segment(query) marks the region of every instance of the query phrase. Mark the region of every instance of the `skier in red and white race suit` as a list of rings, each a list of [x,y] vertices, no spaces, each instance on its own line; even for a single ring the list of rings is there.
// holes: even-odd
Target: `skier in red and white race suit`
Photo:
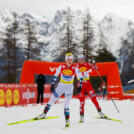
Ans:
[[[44,110],[42,114],[37,117],[37,119],[45,118],[47,113],[50,109],[51,107],[64,92],[65,94],[64,107],[64,111],[66,123],[65,125],[67,128],[70,124],[69,117],[70,119],[69,104],[69,103],[72,97],[73,93],[74,85],[73,86],[74,80],[75,73],[77,77],[80,78],[82,77],[82,75],[78,69],[73,63],[73,57],[72,53],[67,53],[65,56],[65,61],[67,62],[59,66],[55,74],[54,75],[53,81],[52,82],[51,89],[50,89],[52,93],[52,95]],[[54,87],[56,80],[56,79],[59,74],[60,74],[61,77],[57,87],[56,88]],[[82,85],[82,79],[80,80],[79,89],[80,89]]]
[[[90,74],[89,76],[90,70],[96,70],[98,69],[96,65],[95,66],[95,61],[92,61],[92,64],[87,62],[85,62],[84,57],[84,56],[85,55],[81,54],[77,56],[78,60],[79,63],[76,65],[79,70],[82,74],[83,78],[81,91],[80,89],[79,91],[79,87],[77,91],[80,103],[80,122],[84,122],[84,113],[85,97],[85,90],[89,96],[90,96],[91,100],[94,104],[99,114],[103,119],[104,117],[105,119],[106,115],[102,113],[101,108],[99,105],[99,104],[96,97],[95,92],[91,84],[90,79]]]

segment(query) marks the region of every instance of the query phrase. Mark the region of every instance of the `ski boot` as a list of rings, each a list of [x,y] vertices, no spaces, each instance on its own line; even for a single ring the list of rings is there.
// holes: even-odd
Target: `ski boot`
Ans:
[[[69,119],[66,119],[65,129],[66,128],[70,126],[70,122]]]
[[[34,118],[34,120],[45,119],[46,115],[47,114],[43,112],[42,114],[37,116],[37,117]]]
[[[98,111],[98,115],[99,114],[101,118],[107,118],[107,116],[103,113],[102,112],[100,108]]]
[[[41,119],[45,119],[47,113],[50,109],[51,105],[47,104],[42,114],[34,118],[36,120]]]
[[[84,114],[80,114],[80,118],[79,123],[85,122],[84,121]]]
[[[70,119],[69,121],[70,116],[69,112],[69,108],[64,108],[65,122],[66,120],[65,128],[69,127],[70,125]]]

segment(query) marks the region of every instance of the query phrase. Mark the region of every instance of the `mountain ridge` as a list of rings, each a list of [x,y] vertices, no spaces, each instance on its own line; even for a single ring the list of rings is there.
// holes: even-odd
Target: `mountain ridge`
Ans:
[[[54,18],[51,20],[50,20],[44,16],[37,15],[33,13],[26,13],[18,14],[19,21],[21,22],[21,26],[23,24],[25,19],[27,18],[30,19],[36,28],[38,36],[40,39],[42,41],[47,44],[48,44],[42,51],[42,60],[53,61],[56,54],[58,54],[58,52],[55,52],[55,56],[53,53],[54,50],[59,47],[59,44],[57,39],[59,34],[60,27],[63,22],[66,12],[66,10],[58,10],[55,14]],[[93,20],[92,23],[94,28],[95,40],[92,44],[93,46],[97,44],[99,44],[99,30],[102,30],[106,38],[107,46],[108,50],[114,54],[118,59],[119,57],[119,51],[121,48],[121,42],[120,38],[123,37],[123,38],[127,38],[127,34],[130,30],[134,28],[134,23],[130,20],[116,15],[112,13],[108,13],[100,22]],[[0,30],[1,36],[4,32],[4,30],[8,23],[12,21],[12,18],[11,11],[2,11],[4,12],[0,12]],[[75,27],[76,27],[75,31],[81,38],[82,36],[82,34],[78,31],[81,26],[82,28],[82,24],[83,12],[79,10],[74,12],[74,19]],[[25,41],[21,41],[22,44],[25,45]]]

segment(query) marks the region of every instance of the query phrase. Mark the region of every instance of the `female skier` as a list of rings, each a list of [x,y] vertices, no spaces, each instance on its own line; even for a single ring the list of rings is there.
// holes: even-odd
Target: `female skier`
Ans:
[[[59,66],[55,74],[54,75],[53,81],[52,82],[51,89],[50,89],[52,93],[52,95],[49,101],[45,107],[45,108],[42,114],[37,117],[37,119],[41,119],[46,117],[47,112],[49,111],[51,107],[62,94],[65,93],[64,108],[64,113],[66,122],[65,127],[69,127],[70,123],[69,118],[70,118],[69,114],[70,116],[69,109],[69,103],[72,97],[73,93],[74,85],[73,87],[75,73],[77,77],[78,78],[80,79],[79,90],[81,89],[82,85],[82,78],[81,78],[82,76],[80,72],[77,67],[73,64],[73,54],[71,53],[67,53],[65,56],[65,62],[67,62]],[[60,74],[61,77],[57,87],[55,89],[54,87],[56,80],[56,79],[59,74]]]

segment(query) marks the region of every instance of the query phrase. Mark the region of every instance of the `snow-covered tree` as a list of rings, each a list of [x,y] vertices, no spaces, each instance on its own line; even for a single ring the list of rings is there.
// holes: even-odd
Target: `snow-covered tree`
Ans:
[[[95,56],[94,57],[95,61],[98,62],[105,62],[116,61],[116,57],[110,52],[107,50],[107,47],[106,38],[101,30],[100,31],[100,39],[98,47],[98,50],[96,51],[97,55]]]
[[[87,8],[83,18],[83,29],[82,30],[83,34],[83,38],[82,43],[83,53],[85,57],[86,61],[87,61],[92,58],[93,54],[92,55],[93,48],[91,44],[93,40],[94,37],[92,23],[91,25],[92,19],[92,18],[90,14],[89,9]]]
[[[5,30],[5,33],[3,34],[2,41],[3,46],[1,50],[1,59],[3,64],[2,65],[1,69],[5,71],[4,72],[3,75],[4,73],[3,79],[4,77],[3,81],[10,83],[12,82],[16,82],[17,80],[17,73],[18,73],[17,71],[20,66],[19,65],[21,64],[19,56],[20,54],[18,40],[19,42],[18,34],[21,32],[19,24],[18,17],[17,13],[13,12],[12,11],[12,15],[13,19],[12,22],[10,22],[7,26]]]
[[[25,34],[24,32],[26,39],[25,37],[27,44],[26,44],[24,49],[25,51],[26,60],[32,59],[33,60],[40,60],[41,51],[41,47],[45,44],[41,42],[40,42],[37,36],[37,33],[35,27],[29,19],[26,19],[25,24],[25,28],[24,30]]]
[[[73,17],[74,19],[73,13],[70,7],[68,7],[67,10],[65,17],[65,19],[63,23],[62,30],[62,34],[60,38],[60,46],[61,56],[64,57],[65,54],[68,53],[73,53],[73,54],[75,58],[77,54],[77,50],[76,46],[77,46],[75,34],[74,30]],[[62,58],[62,62],[64,59],[64,58]]]

